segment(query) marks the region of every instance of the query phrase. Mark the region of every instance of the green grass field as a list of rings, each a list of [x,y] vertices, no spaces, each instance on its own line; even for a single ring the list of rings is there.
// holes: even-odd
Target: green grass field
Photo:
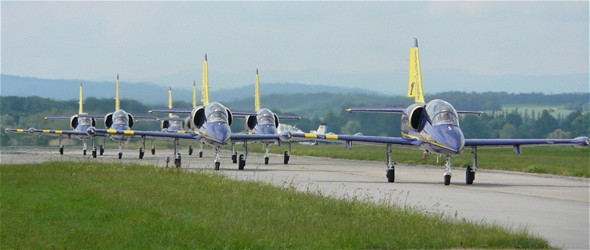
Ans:
[[[23,248],[27,249],[50,248],[224,248],[309,248],[313,249],[340,248],[366,249],[371,248],[549,248],[547,241],[528,235],[523,229],[515,232],[487,224],[475,224],[438,215],[426,215],[406,209],[368,203],[359,198],[347,201],[324,197],[320,195],[299,193],[288,187],[279,188],[266,184],[235,181],[215,174],[195,173],[137,165],[111,165],[89,162],[56,162],[34,165],[1,165],[0,223],[2,248]]]
[[[478,148],[478,163],[480,169],[488,169],[505,170],[534,173],[540,173],[582,177],[590,178],[590,148],[560,147],[522,147],[522,154],[518,155],[513,152],[512,147],[506,148]],[[380,161],[385,164],[386,155],[385,146],[354,144],[352,150],[346,150],[344,144],[322,144],[314,146],[308,145],[293,144],[292,154],[297,155],[304,155],[322,157],[359,160]],[[427,159],[422,158],[422,151],[416,149],[392,147],[392,158],[395,162],[407,164],[432,165],[444,165],[445,157],[440,157],[437,164],[437,156],[433,154]],[[457,167],[465,167],[472,164],[470,149],[465,149],[461,155],[452,159],[453,165]],[[286,146],[279,147],[271,145],[271,152],[281,154],[286,150]],[[258,152],[263,152],[261,145],[249,145],[249,151]],[[237,150],[241,150],[241,146],[237,146]]]

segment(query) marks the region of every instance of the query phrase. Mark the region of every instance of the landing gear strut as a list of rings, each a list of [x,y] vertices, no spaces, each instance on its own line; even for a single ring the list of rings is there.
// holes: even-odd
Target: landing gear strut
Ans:
[[[268,165],[269,161],[269,149],[268,144],[265,143],[264,146],[265,151],[264,160],[265,165]]]
[[[232,142],[231,144],[232,152],[232,163],[235,163],[233,164],[237,163],[237,152],[235,148],[235,143]]]
[[[215,149],[215,159],[214,161],[215,169],[217,172],[220,168],[220,158],[219,156],[220,146],[216,146]]]
[[[246,160],[248,153],[247,144],[248,143],[244,142],[243,147],[243,154],[240,154],[238,161],[238,168],[239,170],[243,170],[246,164]]]
[[[141,139],[142,145],[139,150],[139,159],[143,159],[143,157],[145,153],[144,148],[145,150],[145,136],[142,136]]]
[[[445,169],[444,178],[444,185],[450,185],[452,174],[452,168],[451,157],[452,156],[448,155],[446,157]]]
[[[391,144],[387,144],[386,149],[386,163],[387,165],[386,176],[388,180],[388,182],[392,183],[395,182],[395,166],[392,161],[391,158],[392,151],[391,148]]]
[[[467,167],[466,170],[466,184],[469,185],[473,184],[475,177],[475,175],[478,169],[477,156],[477,147],[474,146],[473,145],[471,154],[473,163],[471,167]]]
[[[122,151],[122,143],[123,142],[119,141],[119,147],[118,158],[121,159],[122,159],[123,152]]]
[[[178,149],[179,144],[179,140],[180,139],[176,138],[174,140],[174,153],[175,157],[174,161],[176,169],[181,167],[181,156]]]
[[[92,144],[92,156],[93,158],[97,158],[97,149],[95,145],[95,141],[93,137],[91,140]]]

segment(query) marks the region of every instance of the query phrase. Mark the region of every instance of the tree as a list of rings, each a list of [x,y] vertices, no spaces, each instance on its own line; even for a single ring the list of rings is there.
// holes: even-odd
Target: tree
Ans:
[[[552,139],[564,139],[571,138],[571,133],[569,132],[564,131],[560,129],[556,129],[556,130],[552,132],[547,135],[547,138]]]
[[[361,130],[361,123],[355,120],[351,120],[347,122],[346,123],[341,129],[341,132],[344,134],[352,134],[359,133]]]
[[[516,137],[517,133],[517,130],[515,126],[507,122],[499,132],[499,138],[511,139]]]
[[[534,131],[534,136],[541,137],[545,137],[548,133],[552,132],[558,128],[558,122],[547,110],[543,110],[539,118],[535,121],[533,129]]]

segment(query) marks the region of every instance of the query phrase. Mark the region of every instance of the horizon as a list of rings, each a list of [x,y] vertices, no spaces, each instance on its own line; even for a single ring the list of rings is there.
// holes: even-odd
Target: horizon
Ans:
[[[182,88],[200,80],[200,65],[206,52],[209,56],[211,88],[229,89],[248,85],[254,81],[254,72],[258,67],[263,82],[272,83],[290,82],[314,85],[353,87],[392,95],[405,92],[407,83],[407,62],[413,36],[419,38],[425,93],[437,93],[447,91],[483,91],[503,89],[509,92],[527,92],[559,93],[564,90],[579,92],[589,92],[589,29],[588,2],[280,2],[8,2],[2,1],[2,73],[46,79],[85,79],[89,81],[114,81],[116,73],[120,73],[122,81],[151,83],[167,87]]]

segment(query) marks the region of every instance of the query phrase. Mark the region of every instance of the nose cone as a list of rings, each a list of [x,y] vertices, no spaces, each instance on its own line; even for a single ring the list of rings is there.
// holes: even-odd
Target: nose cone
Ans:
[[[277,131],[275,126],[267,124],[263,125],[260,125],[257,130],[257,134],[277,134]]]
[[[211,123],[207,130],[208,130],[207,133],[210,140],[212,140],[213,144],[223,145],[227,144],[227,142],[230,138],[231,134],[231,130],[228,124],[219,122],[213,122],[215,123]]]
[[[460,128],[456,126],[452,125],[440,125],[435,127],[435,129],[437,136],[437,142],[442,149],[444,151],[448,154],[460,154],[463,149],[465,141],[464,140],[464,136]]]

